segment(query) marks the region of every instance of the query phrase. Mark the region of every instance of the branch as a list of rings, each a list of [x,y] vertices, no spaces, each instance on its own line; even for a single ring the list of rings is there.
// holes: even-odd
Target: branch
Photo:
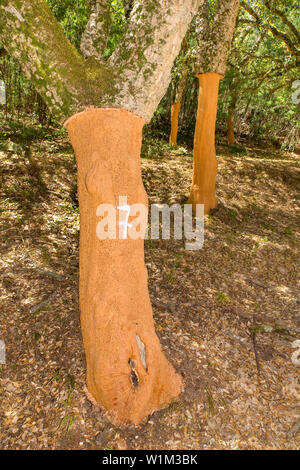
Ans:
[[[181,43],[191,21],[203,0],[187,0],[183,1],[177,0],[145,0],[141,2],[135,2],[129,18],[127,31],[123,39],[109,60],[110,67],[118,69],[120,84],[116,100],[119,106],[128,108],[144,117],[146,121],[150,120],[170,81],[170,73],[174,61],[179,52]]]
[[[282,21],[290,30],[295,36],[297,39],[298,44],[300,41],[300,36],[299,32],[292,22],[288,19],[284,12],[283,12],[277,8],[272,5],[270,0],[264,0],[265,7],[266,6],[269,10],[269,11],[280,17]]]
[[[85,57],[93,56],[101,59],[106,48],[111,27],[111,17],[110,12],[111,0],[92,0],[91,11],[90,17],[85,30],[82,36],[81,41],[80,48],[83,55]]]
[[[41,95],[52,113],[61,121],[78,111],[85,104],[89,104],[93,89],[87,77],[82,57],[66,38],[61,27],[58,23],[44,0],[21,0],[0,0],[0,41],[10,56],[18,60],[27,76]]]
[[[287,34],[282,31],[281,31],[275,27],[275,26],[268,23],[264,23],[260,18],[253,8],[244,1],[241,1],[241,5],[255,20],[257,24],[258,25],[270,31],[274,37],[276,37],[280,39],[284,42],[288,49],[291,54],[297,56],[300,54],[300,51],[294,46],[293,42]]]
[[[254,45],[251,51],[247,52],[246,50],[246,56],[241,62],[240,67],[243,68],[249,61],[255,51],[257,51],[267,32],[263,31],[259,38]]]

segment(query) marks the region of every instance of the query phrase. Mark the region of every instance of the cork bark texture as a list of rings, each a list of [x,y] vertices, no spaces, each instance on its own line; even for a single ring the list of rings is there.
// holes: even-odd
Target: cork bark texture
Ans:
[[[93,56],[102,59],[109,37],[112,22],[110,12],[111,0],[92,0],[91,5],[91,14],[81,39],[80,49],[84,57],[88,57]]]
[[[107,11],[110,2],[97,1],[92,3],[91,16],[82,39],[82,56],[68,41],[45,0],[0,0],[0,41],[10,55],[19,61],[28,77],[44,99],[53,115],[62,122],[70,116],[90,106],[98,107],[123,108],[142,116],[145,121],[149,121],[168,87],[171,69],[189,25],[202,0],[153,0],[135,1],[128,10],[127,29],[122,40],[108,60],[99,60],[107,42],[110,25],[110,16]]]
[[[120,106],[142,115],[146,121],[149,121],[162,98],[170,81],[170,74],[173,63],[180,50],[181,43],[192,19],[203,0],[168,0],[149,0],[144,2],[136,1],[131,12],[127,31],[122,42],[111,58],[111,66],[119,68],[120,75],[119,86],[119,93],[115,102]]]
[[[87,386],[89,393],[98,404],[107,410],[109,419],[115,423],[131,422],[138,424],[153,411],[165,406],[180,393],[182,385],[181,379],[164,356],[155,330],[147,283],[147,272],[144,262],[144,239],[118,239],[99,240],[96,233],[96,228],[100,218],[96,215],[99,204],[112,204],[116,209],[119,203],[119,196],[127,196],[128,205],[138,203],[147,205],[147,196],[141,179],[140,152],[144,119],[124,109],[96,109],[92,108],[71,117],[65,124],[76,155],[78,171],[78,192],[80,211],[80,302],[81,324],[87,364]]]
[[[198,46],[195,52],[194,61],[194,70],[196,74],[205,73],[217,73],[225,76],[226,64],[234,32],[240,1],[241,0],[220,0],[213,5],[208,2],[204,2],[200,8],[196,18],[196,35]]]

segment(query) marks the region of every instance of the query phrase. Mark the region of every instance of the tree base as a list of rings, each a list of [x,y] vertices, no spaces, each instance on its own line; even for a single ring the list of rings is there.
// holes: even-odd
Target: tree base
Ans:
[[[196,205],[199,204],[204,205],[204,214],[207,215],[210,213],[210,210],[216,208],[218,203],[217,199],[214,194],[210,195],[210,196],[202,190],[196,185],[194,185],[191,190],[187,203],[188,204],[192,204],[192,208],[194,215],[196,212]]]

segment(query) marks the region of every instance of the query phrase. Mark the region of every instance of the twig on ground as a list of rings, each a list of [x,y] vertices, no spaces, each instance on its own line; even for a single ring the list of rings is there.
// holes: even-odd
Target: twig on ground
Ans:
[[[34,314],[47,304],[54,299],[57,294],[57,292],[53,292],[51,295],[41,302],[34,306],[29,309],[30,314]]]
[[[256,331],[257,325],[255,317],[255,315],[253,315],[253,325],[251,331],[251,336],[255,358],[258,376],[259,376],[261,371],[258,353],[256,339]]]
[[[175,313],[175,305],[173,304],[167,304],[160,301],[151,296],[150,297],[151,303],[155,306],[159,308],[161,308],[169,310],[173,313]]]
[[[299,420],[294,423],[294,424],[289,430],[287,433],[287,438],[290,439],[296,436],[300,431],[300,420]]]
[[[251,332],[251,337],[253,345],[253,349],[255,357],[256,364],[257,370],[258,375],[260,375],[261,370],[260,365],[258,353],[257,349],[256,340],[256,334],[255,332]]]
[[[47,275],[61,281],[66,280],[67,278],[66,276],[62,276],[58,274],[51,271],[45,270],[40,270],[40,273],[46,275]]]
[[[248,350],[251,351],[253,351],[253,347],[251,345],[246,339],[239,336],[229,330],[226,330],[223,332],[233,340],[239,343]]]

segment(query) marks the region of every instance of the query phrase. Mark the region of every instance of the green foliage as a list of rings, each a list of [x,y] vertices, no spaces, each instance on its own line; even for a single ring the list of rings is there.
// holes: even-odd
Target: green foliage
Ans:
[[[250,0],[242,1],[236,30],[229,58],[225,77],[220,83],[220,88],[217,123],[218,133],[224,135],[226,131],[228,114],[233,114],[236,137],[245,136],[259,140],[267,138],[275,145],[280,146],[287,150],[293,150],[299,138],[299,107],[292,99],[299,69],[299,27],[298,2],[294,0]],[[179,136],[191,142],[194,132],[198,85],[192,70],[192,57],[197,49],[195,26],[195,19],[193,21],[172,70],[172,83],[157,110],[148,129],[158,137],[167,137],[170,124],[170,106],[175,96],[181,98],[180,127]],[[7,119],[22,119],[22,115],[29,114],[39,121],[41,126],[51,123],[51,119],[46,107],[30,81],[26,78],[17,62],[7,56],[2,56],[0,46],[0,79],[5,81],[7,92],[7,103],[0,108]],[[81,37],[87,23],[90,12],[90,2],[85,0],[46,0],[70,41],[79,49]],[[122,0],[110,0],[111,27],[109,39],[104,54],[104,60],[108,60],[124,36],[127,21]],[[209,21],[212,22],[218,5],[218,0],[208,0]],[[233,152],[244,153],[244,148],[238,144],[229,150]],[[183,93],[180,85],[180,81],[184,81]],[[143,148],[145,157],[149,149]],[[151,140],[151,146],[156,144]]]
[[[126,20],[124,12],[123,4],[121,0],[111,0],[111,16],[112,24],[109,38],[108,42],[107,47],[104,53],[104,58],[106,59],[110,56],[117,46],[122,38],[125,32],[126,28]]]
[[[46,0],[55,16],[62,26],[64,30],[66,36],[73,44],[79,50],[81,36],[84,30],[88,20],[89,16],[89,6],[87,0]]]
[[[260,1],[241,2],[250,6],[254,13],[250,14],[247,9],[241,9],[225,77],[221,82],[218,115],[218,126],[225,128],[230,108],[235,117],[235,128],[237,135],[242,134],[259,139],[266,137],[273,141],[275,136],[282,146],[292,150],[296,144],[299,132],[299,109],[292,99],[293,91],[293,83],[298,79],[297,74],[299,70],[299,55],[293,52],[299,45],[299,37],[293,32],[293,28],[299,31],[299,19],[297,13],[297,2],[290,0],[286,2],[271,2],[259,0]],[[275,5],[277,13],[268,9],[266,5]]]

